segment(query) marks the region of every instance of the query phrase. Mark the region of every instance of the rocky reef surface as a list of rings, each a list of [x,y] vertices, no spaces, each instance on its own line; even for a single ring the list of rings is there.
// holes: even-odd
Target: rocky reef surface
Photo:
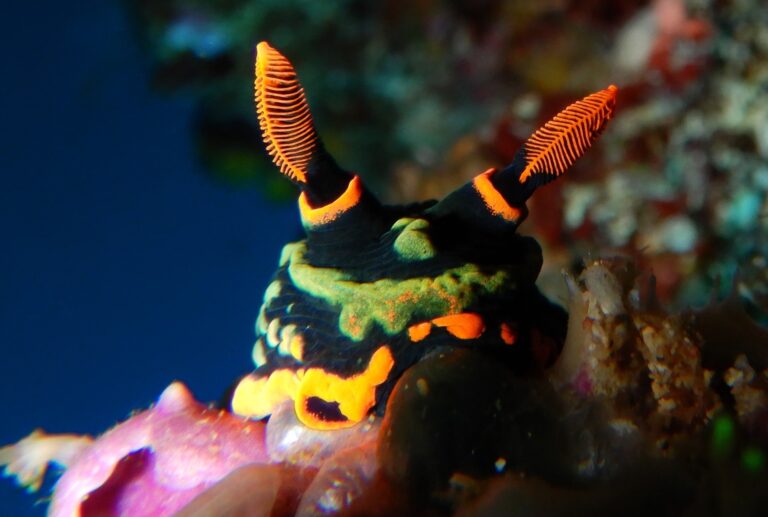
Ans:
[[[394,388],[383,419],[373,416],[353,427],[335,431],[310,430],[298,421],[290,403],[277,410],[267,423],[248,422],[196,403],[184,386],[173,384],[153,407],[91,442],[81,437],[51,436],[37,432],[16,445],[0,449],[0,462],[26,486],[38,484],[49,460],[69,466],[54,496],[51,515],[68,515],[67,509],[82,499],[82,510],[108,511],[110,515],[138,515],[162,492],[157,512],[187,516],[216,515],[591,515],[595,513],[633,515],[760,515],[768,500],[766,449],[768,445],[768,333],[749,318],[735,297],[713,302],[702,310],[671,314],[658,303],[653,276],[640,274],[631,258],[617,257],[590,261],[577,274],[565,276],[570,296],[568,333],[564,348],[553,366],[516,376],[504,365],[471,349],[439,349],[405,372]],[[187,455],[181,473],[165,469],[177,454]]]
[[[632,260],[624,257],[591,261],[576,275],[566,277],[570,295],[568,338],[554,366],[524,377],[511,376],[505,367],[471,350],[438,351],[406,372],[394,390],[375,442],[346,452],[330,467],[337,507],[346,515],[387,515],[396,512],[418,515],[590,515],[595,513],[633,515],[761,515],[768,492],[766,461],[768,401],[768,333],[749,319],[736,297],[713,302],[703,310],[669,314],[657,301],[653,276],[640,274]]]

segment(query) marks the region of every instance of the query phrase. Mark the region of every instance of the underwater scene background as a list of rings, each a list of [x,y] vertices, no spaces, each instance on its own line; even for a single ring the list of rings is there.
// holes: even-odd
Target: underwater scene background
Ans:
[[[0,328],[0,445],[12,443],[39,426],[51,432],[99,433],[147,405],[174,379],[183,380],[199,400],[216,401],[239,376],[250,371],[255,319],[282,245],[301,236],[293,186],[274,169],[262,146],[252,93],[254,45],[269,39],[296,64],[326,146],[341,164],[360,174],[382,200],[400,203],[441,197],[488,167],[507,164],[526,137],[567,103],[615,82],[620,89],[616,118],[599,143],[560,180],[541,190],[529,205],[531,215],[520,230],[541,242],[545,263],[538,285],[551,299],[565,305],[569,296],[561,274],[600,256],[628,256],[644,276],[654,275],[656,296],[669,309],[700,307],[733,289],[752,317],[765,325],[768,300],[766,264],[768,213],[768,6],[758,0],[628,0],[617,2],[463,0],[309,1],[84,0],[76,6],[44,0],[5,7],[0,26],[6,52],[0,125]],[[46,509],[8,481],[0,484],[0,515],[42,515]],[[711,404],[695,418],[701,428],[715,410]],[[756,470],[763,473],[764,453],[760,449]],[[35,497],[45,498],[53,483],[49,482]]]
[[[92,0],[74,6],[51,1],[6,5],[0,25],[7,54],[3,84],[0,165],[0,231],[4,241],[0,258],[0,402],[0,442],[7,444],[37,427],[95,434],[154,401],[172,379],[184,379],[202,400],[217,400],[236,377],[250,370],[254,318],[282,245],[301,232],[294,204],[269,202],[257,189],[237,189],[209,178],[196,160],[189,128],[194,108],[189,99],[160,97],[148,88],[147,61],[135,39],[123,5]],[[48,485],[33,497],[6,481],[0,487],[0,516],[44,515],[46,506],[30,504],[48,493]]]

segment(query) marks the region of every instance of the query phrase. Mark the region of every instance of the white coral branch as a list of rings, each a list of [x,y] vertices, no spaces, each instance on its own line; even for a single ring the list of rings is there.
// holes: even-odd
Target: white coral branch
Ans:
[[[30,492],[36,492],[42,484],[49,463],[54,463],[66,469],[93,441],[91,437],[83,435],[48,435],[43,431],[38,429],[15,444],[0,448],[0,467],[4,467],[3,475],[10,477],[15,477],[18,484],[24,487]]]

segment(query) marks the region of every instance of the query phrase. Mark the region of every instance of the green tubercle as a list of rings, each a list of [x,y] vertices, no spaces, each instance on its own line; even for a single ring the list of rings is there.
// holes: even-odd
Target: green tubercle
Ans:
[[[259,310],[258,316],[256,322],[256,334],[264,334],[267,332],[268,324],[269,323],[266,318],[266,305],[262,304]]]
[[[281,287],[279,280],[273,280],[268,286],[265,291],[263,299],[263,303],[259,311],[256,323],[256,328],[257,334],[265,334],[267,331],[269,323],[266,318],[266,308],[272,300],[280,295]]]
[[[281,251],[279,262],[279,266],[282,267],[286,265],[289,261],[294,253],[300,248],[303,252],[306,247],[305,241],[296,241],[298,242],[289,243],[285,245]]]
[[[399,218],[391,227],[391,230],[398,230],[403,228],[414,221],[416,219],[409,217]]]
[[[428,221],[421,219],[413,219],[405,218],[397,221],[391,228],[394,230],[402,228],[401,232],[395,240],[393,245],[394,249],[403,260],[410,261],[415,261],[426,260],[435,256],[436,252],[427,234],[423,231],[429,227]]]
[[[377,323],[388,335],[400,334],[413,319],[424,320],[446,314],[461,312],[479,297],[511,289],[514,285],[514,279],[508,271],[503,270],[485,274],[477,266],[470,264],[447,270],[433,278],[423,277],[408,279],[383,279],[368,283],[353,282],[342,270],[314,267],[306,262],[304,256],[307,247],[303,242],[286,250],[290,256],[288,263],[288,274],[297,288],[340,309],[339,327],[342,333],[356,341],[362,341]]]
[[[267,363],[266,353],[263,342],[260,337],[254,345],[252,352],[252,359],[257,368],[262,366]]]
[[[280,282],[274,279],[268,286],[265,291],[263,302],[266,305],[273,299],[279,296],[281,288]]]

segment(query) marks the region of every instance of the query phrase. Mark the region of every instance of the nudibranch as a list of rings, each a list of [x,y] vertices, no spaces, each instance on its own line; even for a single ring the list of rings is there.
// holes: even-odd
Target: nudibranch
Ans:
[[[515,233],[527,214],[526,201],[538,187],[561,175],[590,147],[612,117],[618,89],[612,85],[570,105],[530,136],[508,167],[488,169],[441,200],[392,207],[380,203],[357,175],[342,168],[327,151],[315,128],[305,94],[292,64],[266,41],[258,44],[255,66],[255,103],[264,142],[277,168],[300,187],[298,205],[306,239],[284,246],[272,283],[267,287],[256,325],[258,335],[252,354],[256,369],[237,384],[231,402],[233,413],[256,419],[268,417],[279,404],[292,401],[298,420],[312,429],[338,429],[354,425],[373,413],[382,413],[390,390],[402,373],[426,355],[441,347],[464,347],[484,352],[519,371],[532,364],[534,336],[564,328],[565,314],[541,295],[534,284],[542,263],[540,246],[532,239]],[[547,317],[559,320],[557,325],[542,324]],[[562,342],[562,334],[549,337]]]

